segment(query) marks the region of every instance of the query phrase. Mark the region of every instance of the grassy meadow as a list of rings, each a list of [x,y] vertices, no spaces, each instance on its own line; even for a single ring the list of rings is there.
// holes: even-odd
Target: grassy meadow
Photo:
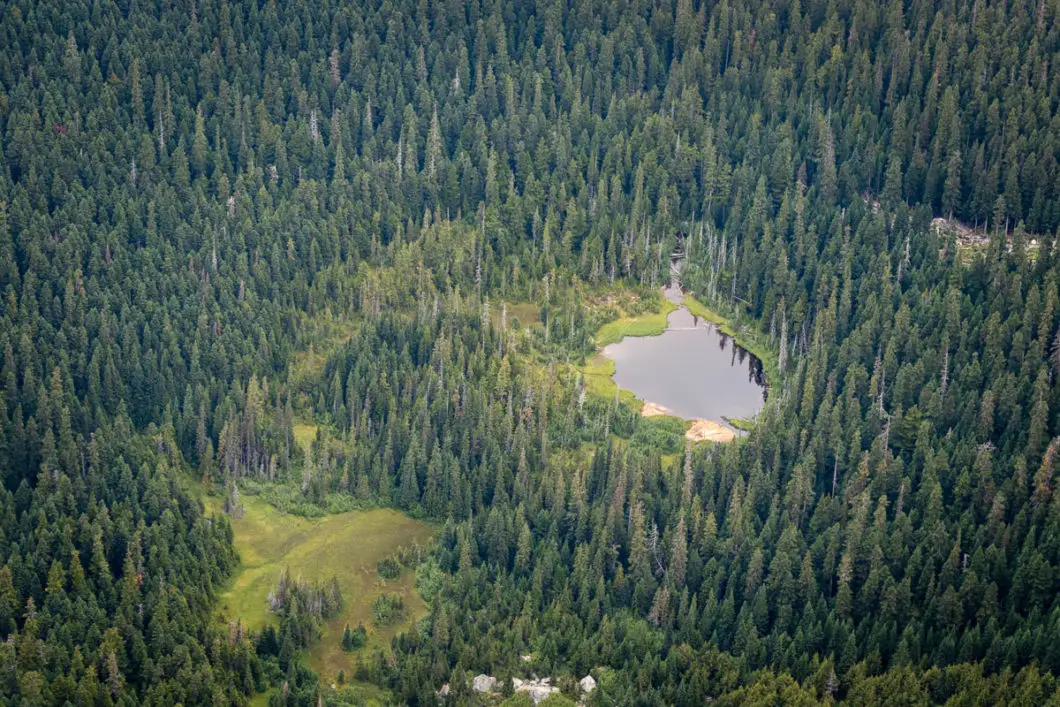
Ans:
[[[329,356],[336,352],[351,338],[356,334],[359,322],[344,318],[335,318],[322,315],[312,319],[312,343],[296,354],[290,364],[290,379],[297,383],[313,379],[322,372]]]
[[[377,561],[414,542],[426,544],[435,531],[431,525],[391,509],[356,511],[311,518],[283,514],[261,499],[248,495],[241,498],[247,509],[244,517],[233,523],[236,546],[240,554],[241,564],[220,599],[220,609],[226,618],[241,618],[249,628],[260,629],[268,620],[267,597],[277,584],[281,570],[288,568],[292,575],[315,579],[336,576],[344,598],[343,613],[323,626],[322,637],[307,650],[307,663],[327,682],[333,682],[340,668],[351,674],[359,654],[365,650],[346,653],[341,649],[340,642],[344,626],[363,622],[368,629],[368,646],[388,647],[393,636],[407,629],[428,610],[426,605],[413,588],[413,570],[406,568],[396,580],[383,581],[376,572]],[[407,617],[405,621],[383,628],[373,626],[371,619],[371,602],[384,591],[401,593],[405,600]]]
[[[597,333],[596,340],[598,347],[602,348],[610,344],[616,343],[627,336],[655,336],[661,334],[666,330],[668,315],[679,307],[675,304],[659,295],[660,308],[652,313],[634,316],[623,316],[604,325]]]
[[[502,317],[502,309],[506,307],[505,317],[509,327],[517,320],[523,328],[541,323],[540,308],[538,304],[531,302],[490,301],[490,318],[494,326],[500,326]]]

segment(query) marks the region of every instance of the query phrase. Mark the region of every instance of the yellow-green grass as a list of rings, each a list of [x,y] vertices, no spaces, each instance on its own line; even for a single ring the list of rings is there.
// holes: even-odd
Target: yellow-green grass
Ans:
[[[247,703],[249,707],[268,707],[270,695],[272,691],[265,691],[267,692],[258,693],[249,698]]]
[[[598,353],[577,370],[583,375],[586,391],[591,395],[614,400],[617,391],[619,403],[627,406],[636,412],[640,412],[644,402],[631,391],[619,387],[613,377],[615,370],[614,361],[605,357],[602,353]],[[691,426],[690,421],[672,415],[658,415],[651,419],[658,419],[671,418],[679,421],[686,430]],[[664,455],[664,465],[666,462],[666,455]]]
[[[296,353],[290,364],[290,374],[292,379],[298,381],[320,376],[329,357],[340,349],[357,332],[358,322],[347,319],[327,319],[322,317],[313,324],[312,344],[305,349]]]
[[[314,518],[284,515],[257,497],[243,496],[246,514],[233,523],[236,546],[242,561],[227,589],[220,598],[221,610],[227,619],[240,618],[250,629],[261,629],[271,618],[267,611],[267,596],[276,586],[282,569],[289,569],[292,575],[312,579],[337,578],[345,601],[342,613],[323,626],[321,638],[307,650],[308,665],[330,684],[341,668],[350,676],[355,668],[358,652],[346,653],[341,648],[340,642],[344,626],[363,622],[368,629],[368,646],[388,649],[393,636],[410,628],[428,609],[413,587],[413,572],[406,568],[398,579],[385,582],[377,575],[375,562],[414,542],[425,544],[435,532],[431,525],[391,509],[356,511]],[[405,622],[384,628],[373,626],[371,619],[371,602],[383,592],[398,592],[404,597],[408,616]]]
[[[584,378],[585,390],[591,395],[611,399],[615,397],[617,389],[620,402],[630,405],[637,406],[638,400],[632,392],[618,387],[613,377],[615,370],[615,363],[600,352],[590,359],[579,369]]]
[[[649,314],[630,317],[621,317],[604,325],[598,332],[596,336],[596,344],[601,348],[619,341],[628,336],[654,336],[662,334],[666,328],[669,314],[677,308],[676,304],[660,296],[660,310]]]
[[[292,431],[294,439],[300,449],[304,449],[310,446],[316,438],[318,426],[314,424],[297,423],[292,426]]]
[[[726,422],[734,429],[744,431],[750,431],[755,425],[754,421],[750,419],[732,417],[730,418],[726,418]]]
[[[501,317],[502,307],[506,307],[506,321],[509,326],[517,319],[522,327],[539,324],[541,320],[540,315],[540,305],[530,302],[490,302],[490,317],[493,325],[499,327],[501,323]]]
[[[727,319],[710,309],[690,295],[685,295],[683,303],[692,314],[700,318],[710,321],[719,327],[722,332],[730,336],[734,336],[730,325]]]
[[[617,390],[618,401],[639,410],[641,401],[630,391],[619,388],[613,378],[615,371],[614,361],[603,355],[602,349],[608,345],[615,343],[628,336],[653,336],[662,334],[666,328],[669,314],[677,308],[676,304],[659,295],[657,302],[657,310],[643,315],[621,317],[606,324],[597,332],[595,340],[600,351],[577,369],[584,377],[586,390],[591,395],[608,398],[615,398]]]

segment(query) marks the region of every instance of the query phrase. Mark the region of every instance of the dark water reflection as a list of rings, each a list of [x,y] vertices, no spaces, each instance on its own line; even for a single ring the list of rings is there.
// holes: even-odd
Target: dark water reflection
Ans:
[[[761,361],[737,345],[712,323],[699,319],[683,306],[669,314],[667,331],[655,337],[628,337],[605,348],[603,354],[615,362],[615,380],[620,387],[631,391],[639,398],[665,407],[684,419],[703,418],[721,422],[728,418],[751,418],[762,408],[767,395]]]

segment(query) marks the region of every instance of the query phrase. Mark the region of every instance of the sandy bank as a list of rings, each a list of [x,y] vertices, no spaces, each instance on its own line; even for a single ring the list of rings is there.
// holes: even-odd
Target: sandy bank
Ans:
[[[691,420],[691,427],[685,432],[685,438],[693,442],[707,441],[716,442],[731,442],[735,437],[735,431],[717,422],[700,418]],[[642,407],[640,413],[643,417],[666,416],[676,416],[673,412],[663,406],[650,402],[645,402]]]

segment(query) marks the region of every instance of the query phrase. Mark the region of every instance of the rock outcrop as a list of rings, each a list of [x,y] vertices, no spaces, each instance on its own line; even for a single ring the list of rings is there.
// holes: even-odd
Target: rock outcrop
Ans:
[[[515,693],[526,693],[536,705],[540,703],[552,695],[560,692],[559,688],[553,685],[551,677],[533,678],[528,680],[512,677],[512,686]],[[482,694],[493,694],[499,692],[504,686],[504,681],[485,674],[479,674],[472,679],[471,687],[474,692]],[[582,692],[587,695],[597,688],[596,680],[590,675],[586,675],[579,682]],[[444,699],[450,696],[450,687],[447,682],[438,692],[440,698]]]
[[[518,678],[512,678],[513,688],[516,693],[523,692],[527,693],[536,705],[546,699],[551,695],[559,692],[559,688],[552,686],[550,677],[525,681]]]
[[[503,684],[495,678],[484,674],[481,674],[474,677],[472,683],[472,690],[478,693],[488,693],[492,692],[500,687]]]

